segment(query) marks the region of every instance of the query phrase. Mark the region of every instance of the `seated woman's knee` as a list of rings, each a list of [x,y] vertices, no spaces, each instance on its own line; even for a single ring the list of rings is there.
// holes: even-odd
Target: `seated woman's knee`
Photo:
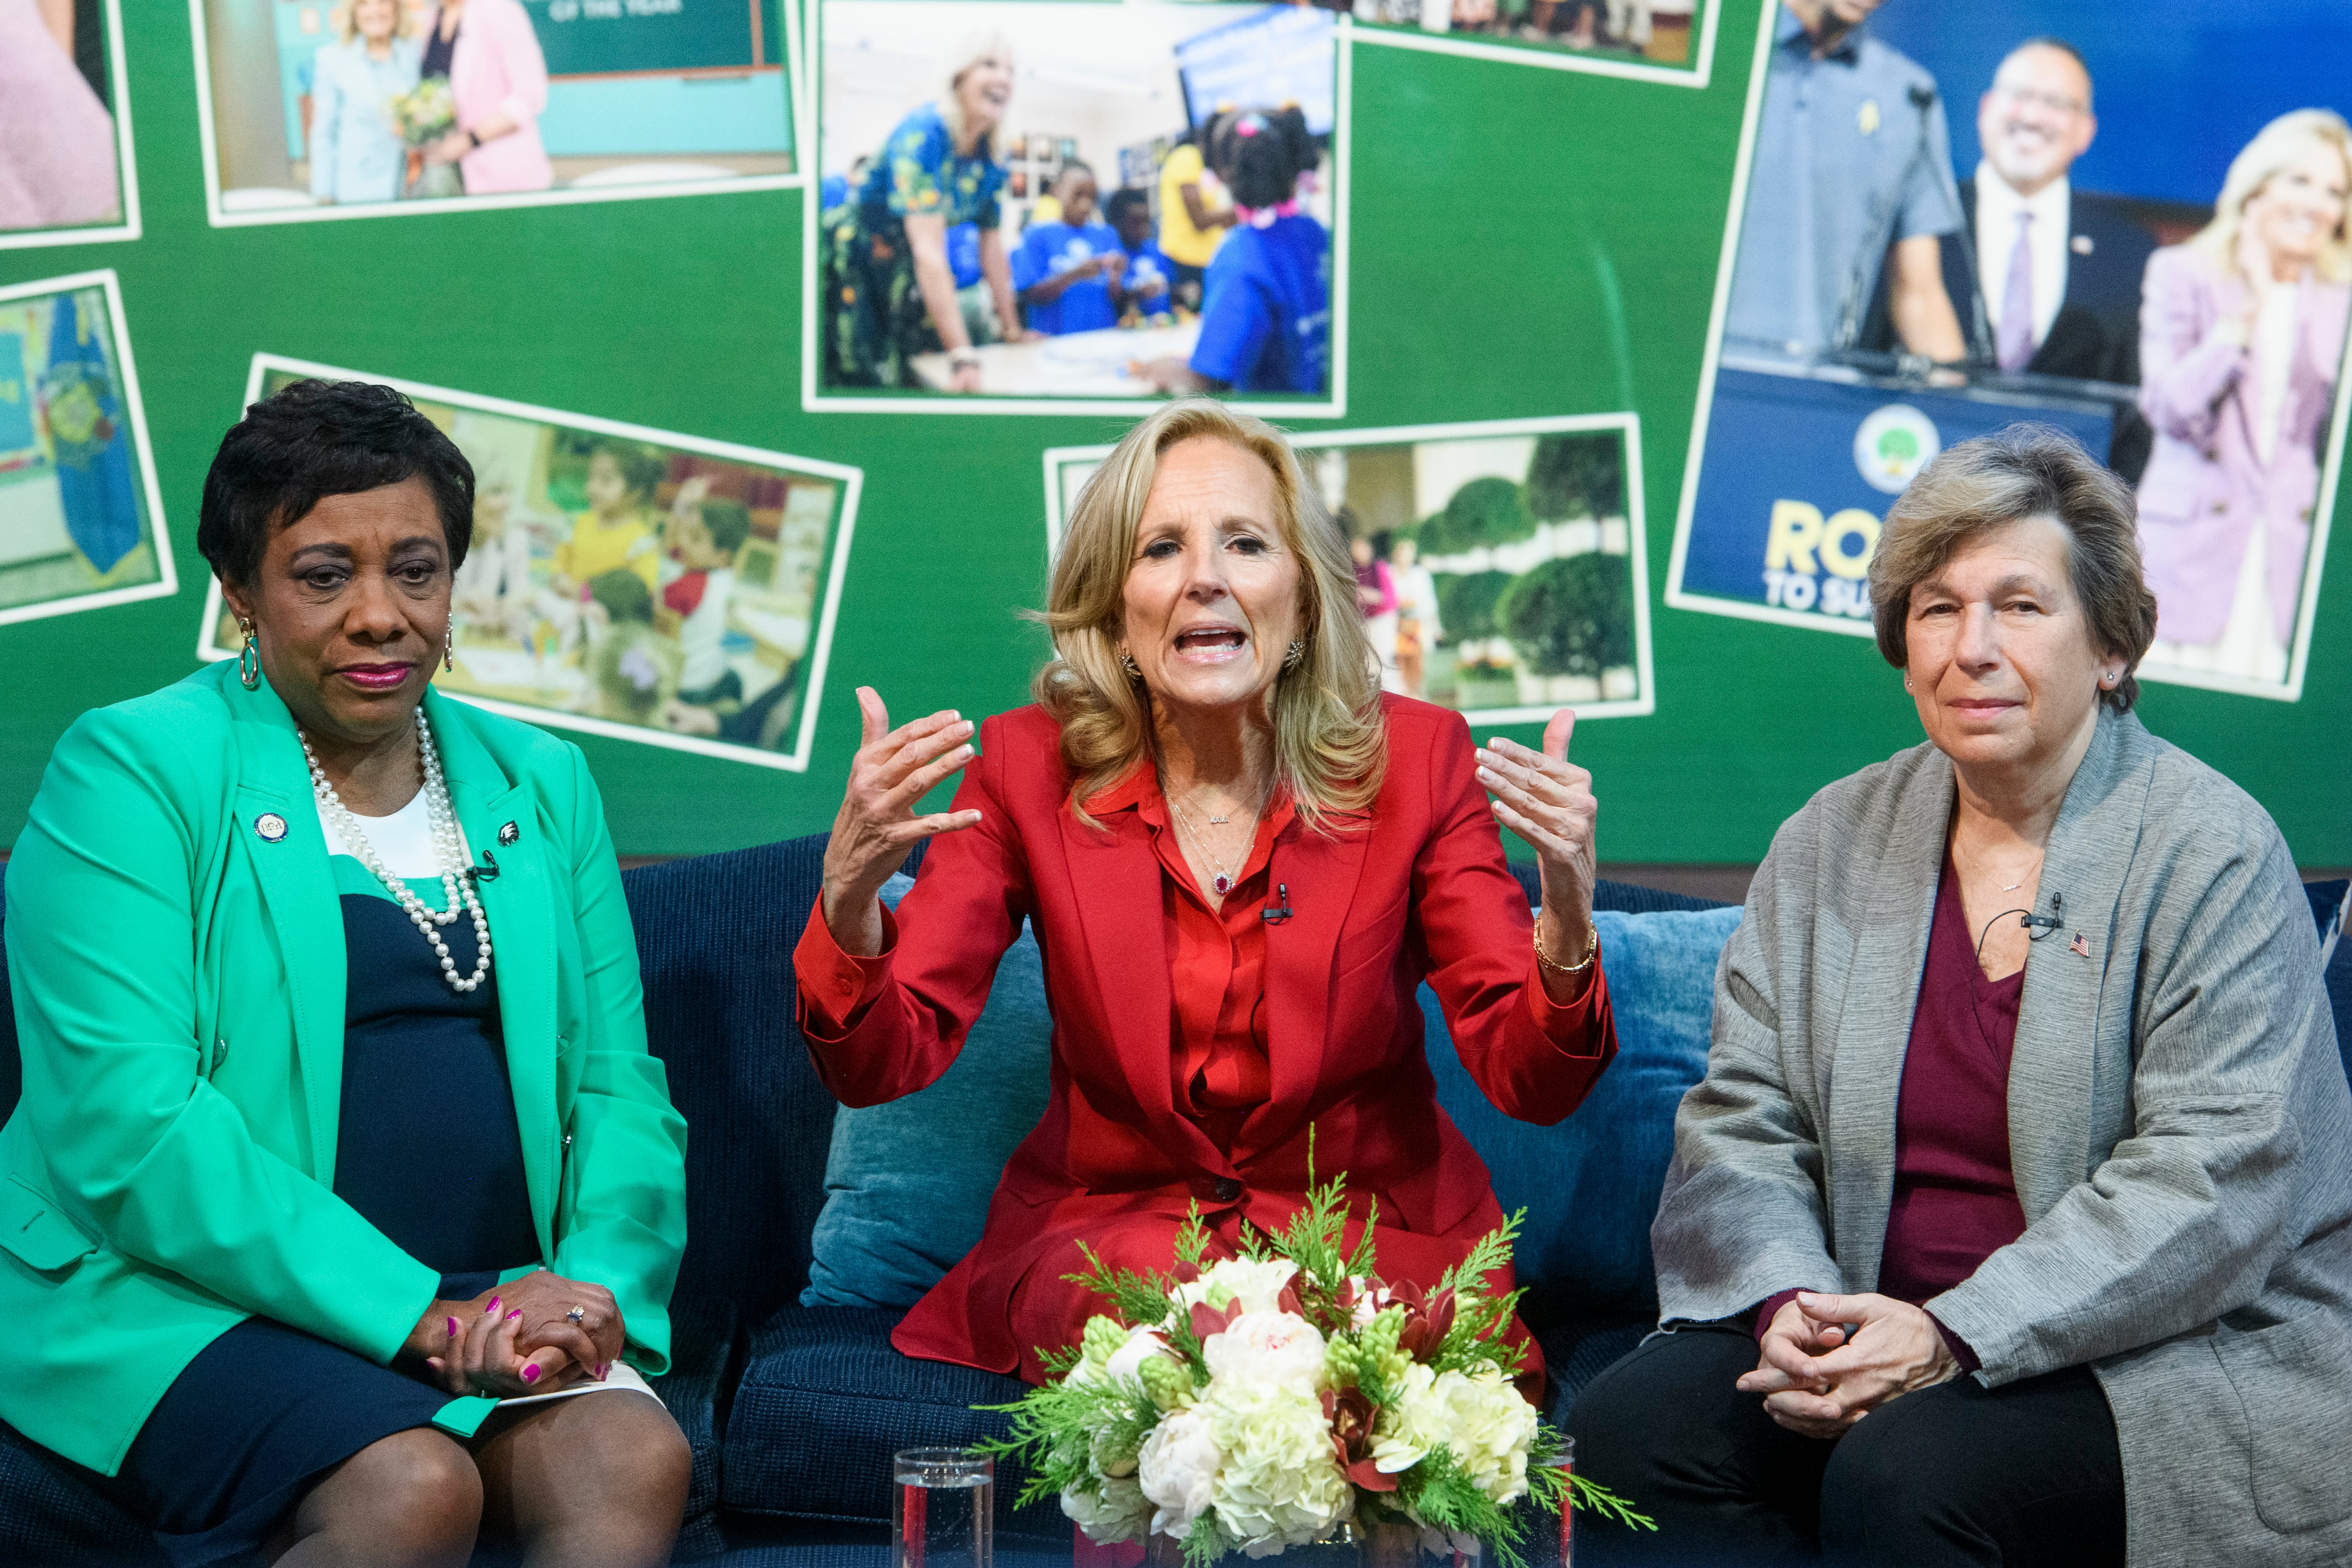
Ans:
[[[420,1426],[376,1441],[342,1464],[313,1491],[301,1509],[303,1535],[330,1531],[365,1540],[384,1562],[423,1564],[465,1562],[473,1551],[484,1500],[481,1479],[471,1456],[458,1443],[435,1430]]]
[[[1821,1525],[1824,1549],[1838,1562],[1842,1544],[1853,1552],[1928,1523],[1955,1506],[1966,1510],[1968,1468],[1951,1424],[1939,1418],[1937,1390],[1927,1390],[1885,1405],[1847,1430],[1835,1443],[1821,1484]]]

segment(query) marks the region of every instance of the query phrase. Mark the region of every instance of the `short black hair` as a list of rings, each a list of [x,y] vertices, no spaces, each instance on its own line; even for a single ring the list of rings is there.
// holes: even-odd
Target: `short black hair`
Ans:
[[[454,570],[467,554],[472,532],[475,474],[465,454],[399,391],[363,381],[299,380],[247,408],[245,417],[226,434],[204,482],[196,539],[197,549],[223,582],[241,585],[253,581],[273,531],[300,521],[325,498],[372,490],[421,477],[434,498]]]
[[[641,443],[617,439],[602,439],[594,443],[590,451],[591,458],[599,454],[610,456],[619,468],[627,489],[651,500],[656,490],[668,474],[668,459]]]
[[[730,553],[740,549],[751,531],[751,519],[747,509],[740,502],[722,498],[713,498],[703,502],[698,509],[701,521],[715,547]]]
[[[639,622],[650,624],[653,617],[653,602],[651,591],[637,574],[625,568],[617,568],[591,579],[587,584],[590,598],[604,608],[613,623]]]
[[[1108,221],[1116,226],[1129,210],[1140,207],[1148,210],[1150,200],[1149,194],[1140,188],[1127,185],[1112,192],[1103,204],[1103,210]]]
[[[1230,191],[1235,205],[1252,208],[1272,207],[1294,198],[1298,176],[1317,164],[1319,154],[1302,111],[1294,105],[1276,110],[1254,108],[1223,113],[1213,121],[1207,143],[1208,161]]]

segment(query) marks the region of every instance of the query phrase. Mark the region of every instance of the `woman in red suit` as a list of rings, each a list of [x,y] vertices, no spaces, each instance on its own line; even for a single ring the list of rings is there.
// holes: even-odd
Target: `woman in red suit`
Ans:
[[[1477,752],[1460,716],[1379,690],[1346,542],[1272,427],[1210,400],[1174,402],[1131,430],[1078,498],[1044,613],[1058,654],[1036,679],[1036,704],[973,726],[947,711],[891,730],[878,696],[861,689],[866,734],[829,846],[820,901],[795,954],[799,1022],[824,1082],[846,1105],[867,1106],[925,1088],[948,1068],[988,997],[997,962],[1028,919],[1039,942],[1055,1025],[1049,1109],[1007,1164],[980,1243],[900,1323],[893,1342],[905,1353],[1041,1379],[1038,1352],[1074,1343],[1098,1299],[1071,1282],[1085,1241],[1118,1267],[1170,1268],[1176,1229],[1194,1203],[1217,1236],[1284,1226],[1307,1185],[1310,1129],[1318,1178],[1344,1171],[1360,1221],[1375,1199],[1381,1274],[1429,1286],[1502,1217],[1485,1166],[1436,1103],[1415,989],[1426,978],[1442,1002],[1460,1058],[1493,1102],[1513,1117],[1550,1124],[1572,1112],[1615,1051],[1591,921],[1593,803],[1588,773],[1565,760],[1573,714],[1556,714],[1539,752],[1500,739]],[[1541,858],[1542,910],[1535,921],[1503,856],[1496,821],[1526,838]],[[919,837],[940,836],[893,919],[876,896]],[[926,792],[969,763],[950,812],[915,816]]]

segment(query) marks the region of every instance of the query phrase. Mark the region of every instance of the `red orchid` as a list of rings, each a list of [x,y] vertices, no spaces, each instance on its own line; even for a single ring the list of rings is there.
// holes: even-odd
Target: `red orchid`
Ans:
[[[1373,1429],[1380,1408],[1354,1387],[1339,1391],[1325,1390],[1320,1400],[1329,1426],[1337,1460],[1352,1484],[1370,1491],[1389,1492],[1398,1489],[1396,1476],[1380,1471],[1370,1454]]]
[[[1436,1352],[1454,1325],[1456,1309],[1455,1293],[1450,1287],[1424,1293],[1419,1286],[1407,1280],[1391,1288],[1394,1300],[1405,1309],[1405,1321],[1397,1339],[1398,1348],[1420,1362],[1427,1362]]]
[[[1223,1309],[1213,1308],[1204,1302],[1195,1302],[1190,1310],[1190,1321],[1195,1339],[1204,1342],[1212,1336],[1222,1333],[1244,1312],[1240,1300],[1234,1299]]]

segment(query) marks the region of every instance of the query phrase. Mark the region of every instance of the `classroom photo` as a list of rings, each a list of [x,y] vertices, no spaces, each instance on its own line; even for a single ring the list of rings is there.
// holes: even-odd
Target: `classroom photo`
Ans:
[[[110,271],[0,289],[0,624],[172,595],[177,584],[129,352],[115,278]]]
[[[594,0],[201,0],[197,9],[198,100],[205,130],[211,222],[218,226],[442,210],[453,203],[509,206],[714,190],[765,189],[799,183],[792,94],[795,0],[719,0],[703,5],[606,4]]]
[[[475,469],[474,534],[454,584],[451,667],[436,678],[439,689],[541,723],[790,769],[806,766],[818,688],[855,513],[857,470],[407,384],[397,384],[466,455]],[[236,657],[244,639],[213,584],[199,653],[207,659]],[[249,404],[308,376],[354,374],[267,359],[257,363]]]
[[[1749,137],[1752,160],[1714,373],[1669,582],[1670,605],[1867,635],[1866,566],[1887,506],[1942,448],[2021,420],[2061,428],[2103,458],[2137,494],[2139,551],[2161,609],[2142,678],[2291,701],[2300,693],[2346,429],[2341,382],[2352,286],[2352,144],[2338,69],[2279,48],[2266,22],[2187,1],[1999,0],[1958,13],[1924,0],[1885,0],[1865,33],[1840,30],[1834,10],[1782,7]]]
[[[1017,0],[825,0],[814,9],[819,195],[812,205],[803,399],[813,407],[870,407],[896,398],[930,410],[1055,408],[1062,400],[1145,399],[1181,391],[1220,391],[1305,412],[1339,412],[1344,293],[1345,69],[1340,24],[1327,11],[1292,5]]]
[[[1601,415],[1342,432],[1296,439],[1306,475],[1349,541],[1360,613],[1379,659],[1383,689],[1462,711],[1480,724],[1547,719],[1561,704],[1573,704],[1580,719],[1646,714],[1654,710],[1637,421],[1633,415]],[[1049,552],[1058,549],[1062,526],[1108,448],[1056,448],[1046,453]]]

